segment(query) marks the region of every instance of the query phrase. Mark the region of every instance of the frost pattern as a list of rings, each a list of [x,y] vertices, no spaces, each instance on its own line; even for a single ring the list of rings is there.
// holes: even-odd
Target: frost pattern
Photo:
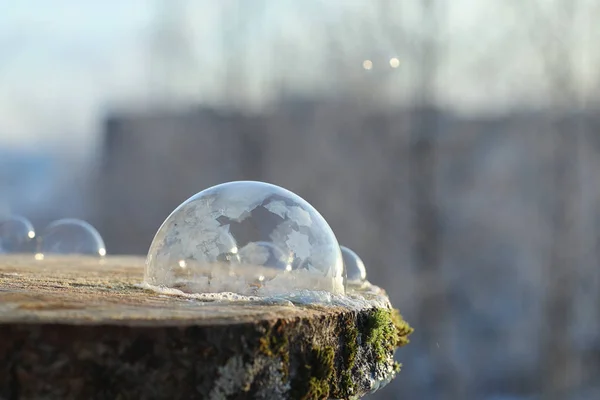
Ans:
[[[161,226],[153,241],[148,254],[145,281],[152,285],[173,288],[190,293],[236,292],[245,295],[267,296],[307,289],[340,293],[344,291],[342,258],[336,238],[327,223],[310,204],[287,190],[261,182],[232,182],[210,188],[190,198],[176,209]]]

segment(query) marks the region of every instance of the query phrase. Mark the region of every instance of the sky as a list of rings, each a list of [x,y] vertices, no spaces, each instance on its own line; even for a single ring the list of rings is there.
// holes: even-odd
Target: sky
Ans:
[[[362,59],[377,54],[398,57],[402,63],[389,82],[391,101],[400,100],[412,83],[411,54],[389,44],[389,39],[378,30],[381,20],[374,18],[367,27],[355,23],[361,15],[373,11],[368,0],[308,0],[301,2],[290,0],[248,0],[249,6],[239,14],[230,12],[225,19],[220,17],[218,5],[225,7],[235,0],[200,0],[191,2],[180,16],[185,23],[188,41],[181,44],[179,52],[193,54],[184,66],[156,62],[159,51],[179,51],[171,45],[157,49],[157,32],[179,0],[162,1],[164,19],[158,20],[159,0],[0,0],[0,148],[35,148],[43,144],[57,143],[68,149],[94,148],[105,112],[123,105],[145,104],[160,88],[160,78],[166,67],[175,76],[172,85],[182,97],[196,103],[216,103],[222,97],[225,74],[222,46],[224,40],[231,45],[230,63],[240,66],[240,73],[247,83],[241,96],[260,104],[271,83],[279,77],[292,87],[309,92],[323,86],[336,77],[338,71],[329,71],[323,29],[342,25],[342,42],[357,54],[344,67],[362,75]],[[519,33],[511,10],[493,1],[457,0],[445,12],[447,18],[443,38],[444,56],[438,81],[441,102],[463,112],[507,108],[523,99],[534,102],[543,100],[544,94],[539,66],[533,60],[534,47],[510,37]],[[416,9],[404,8],[399,19],[415,36],[421,20]],[[596,68],[589,68],[579,74],[591,82],[597,82]],[[229,24],[239,26],[229,39],[224,39],[223,33]],[[582,47],[600,37],[587,37],[577,43]],[[355,49],[367,48],[372,44],[380,52],[374,53]],[[591,3],[595,0],[572,0]]]
[[[101,2],[61,0],[43,1],[28,0],[15,2],[8,0],[0,0],[0,140],[9,145],[29,144],[52,135],[70,137],[76,141],[86,140],[84,131],[89,131],[90,118],[96,117],[96,110],[109,95],[116,96],[130,89],[128,82],[134,73],[135,66],[122,59],[129,50],[132,57],[139,57],[136,42],[152,17],[149,1],[134,0],[123,2],[111,0]]]

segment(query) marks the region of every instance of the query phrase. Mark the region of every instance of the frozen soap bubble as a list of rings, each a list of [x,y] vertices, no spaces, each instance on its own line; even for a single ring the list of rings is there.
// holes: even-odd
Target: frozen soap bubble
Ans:
[[[102,238],[96,229],[90,224],[82,220],[74,219],[62,219],[53,222],[47,226],[38,239],[38,250],[36,256],[37,259],[42,259],[48,255],[71,255],[75,254],[82,255],[98,256],[102,257],[106,255],[106,249]]]
[[[30,221],[23,217],[19,216],[10,216],[12,217],[0,218],[0,254],[15,253],[31,253],[34,249],[34,239],[36,235],[33,226]]]
[[[360,257],[356,253],[350,249],[344,246],[340,246],[341,251],[346,275],[347,282],[350,284],[362,284],[366,279],[366,269],[364,264]]]
[[[344,293],[342,256],[336,237],[324,218],[307,202],[293,193],[280,187],[262,182],[240,181],[226,183],[209,188],[193,196],[180,205],[161,225],[150,247],[146,263],[145,282],[151,285],[178,289],[190,293],[209,293],[232,292],[244,295],[283,295],[299,290],[322,290],[340,294]]]

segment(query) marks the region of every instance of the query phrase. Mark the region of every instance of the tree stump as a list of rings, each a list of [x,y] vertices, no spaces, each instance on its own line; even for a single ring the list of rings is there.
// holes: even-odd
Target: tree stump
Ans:
[[[394,309],[371,307],[356,310],[331,306],[293,306],[240,302],[213,302],[157,293],[141,286],[144,262],[141,257],[108,257],[102,260],[76,256],[37,261],[31,256],[3,256],[0,261],[0,399],[304,399],[357,398],[388,382],[398,369],[391,358],[396,348],[406,343],[411,330]]]

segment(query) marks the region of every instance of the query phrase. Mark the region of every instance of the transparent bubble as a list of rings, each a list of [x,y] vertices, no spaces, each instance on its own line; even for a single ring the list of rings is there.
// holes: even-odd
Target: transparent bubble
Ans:
[[[102,238],[96,229],[90,224],[82,220],[74,219],[60,219],[49,224],[39,237],[36,258],[41,259],[48,255],[71,255],[75,254],[82,255],[98,256],[102,257],[106,255],[106,249]]]
[[[246,295],[265,295],[286,294],[296,290],[324,290],[334,293],[344,293],[343,264],[340,249],[334,234],[325,220],[309,203],[293,193],[280,187],[262,182],[242,181],[221,184],[202,191],[184,202],[168,217],[159,229],[151,245],[147,258],[145,280],[148,284],[178,289],[190,293],[208,293],[231,292]]]
[[[23,217],[19,216],[13,216],[0,219],[0,254],[15,253],[31,253],[34,249],[34,239],[36,235],[34,228],[30,221]]]
[[[347,282],[350,284],[359,284],[363,283],[366,279],[366,269],[364,264],[362,260],[355,252],[348,248],[344,246],[340,246],[341,251],[343,259]]]

